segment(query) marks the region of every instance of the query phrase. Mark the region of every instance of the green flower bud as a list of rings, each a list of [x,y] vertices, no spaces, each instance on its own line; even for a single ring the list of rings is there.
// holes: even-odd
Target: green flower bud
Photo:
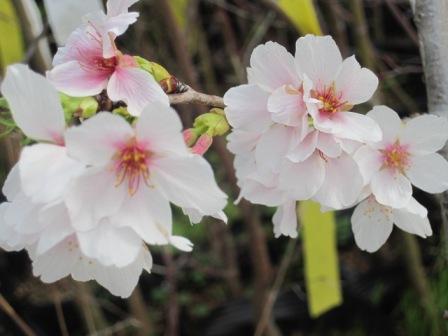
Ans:
[[[143,58],[138,56],[134,56],[135,59],[139,67],[144,70],[151,74],[155,79],[158,83],[159,82],[166,79],[171,77],[171,74],[161,65],[157,63],[149,61]]]
[[[99,105],[98,101],[95,98],[91,97],[86,97],[88,98],[83,98],[83,99],[80,104],[79,107],[82,111],[82,118],[87,119],[95,115],[97,112]]]

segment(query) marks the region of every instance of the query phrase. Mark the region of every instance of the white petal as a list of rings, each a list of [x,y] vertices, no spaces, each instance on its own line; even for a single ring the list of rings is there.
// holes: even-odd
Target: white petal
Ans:
[[[367,116],[358,113],[348,112],[340,112],[340,120],[338,120],[333,124],[333,128],[331,132],[335,135],[342,138],[349,139],[362,142],[379,142],[382,138],[382,132],[379,126],[374,120]]]
[[[267,109],[267,105],[269,94],[257,86],[255,85],[241,85],[230,89],[224,94],[224,102],[227,107],[225,109],[225,113],[229,123],[235,128],[250,131],[263,132],[272,124],[271,115]]]
[[[262,135],[255,151],[255,157],[258,167],[262,170],[266,170],[272,172],[278,172],[283,158],[284,158],[289,151],[294,134],[294,130],[293,128],[281,125],[275,125]]]
[[[134,131],[130,125],[121,117],[107,112],[102,112],[84,122],[82,125],[70,128],[66,133],[66,143],[68,154],[72,157],[88,165],[104,165],[111,161],[112,158],[120,147],[128,142],[134,135]]]
[[[326,164],[326,173],[324,183],[314,197],[314,199],[323,205],[335,209],[342,209],[351,205],[356,202],[361,193],[363,186],[363,180],[359,168],[351,156],[343,154],[338,158],[334,159],[328,158]]]
[[[296,201],[290,201],[277,208],[272,220],[274,225],[274,234],[276,238],[280,237],[281,235],[288,236],[292,238],[297,238],[298,235],[297,230],[297,222]]]
[[[128,228],[115,228],[109,220],[103,219],[95,229],[83,232],[78,232],[77,235],[80,249],[84,255],[90,258],[95,259],[105,266],[125,267],[135,261],[142,246],[142,242],[140,238],[135,232]]]
[[[20,174],[19,165],[15,164],[10,171],[4,183],[2,190],[3,195],[10,201],[11,201],[16,198],[21,191],[22,189],[20,178]]]
[[[378,124],[382,131],[383,136],[381,142],[383,144],[390,144],[395,142],[398,138],[401,131],[403,127],[403,124],[398,115],[395,111],[386,106],[375,106],[371,111],[367,113],[367,116],[373,119]]]
[[[360,249],[370,252],[375,252],[386,242],[392,231],[393,227],[391,209],[376,202],[373,197],[370,197],[358,205],[355,209],[351,218],[352,226],[352,231],[353,231],[356,243]]]
[[[379,171],[372,176],[371,185],[372,192],[375,196],[378,202],[384,205],[396,208],[404,207],[410,201],[412,194],[412,187],[407,177],[398,172],[392,172],[387,169],[384,169]]]
[[[402,135],[400,138],[401,143],[410,145],[409,151],[415,154],[428,154],[433,153],[442,149],[448,139],[448,120],[445,118],[432,115],[423,115],[411,119],[405,123]]]
[[[303,101],[303,95],[298,91],[293,91],[287,86],[282,86],[274,91],[269,97],[267,107],[272,116],[272,121],[289,126],[294,126],[296,127],[301,125],[304,119],[303,117],[306,113],[306,107]]]
[[[249,83],[253,84],[257,84],[269,91],[273,91],[281,86],[290,84],[296,87],[300,86],[300,80],[294,68],[294,58],[284,47],[277,43],[269,41],[263,45],[260,45],[253,50],[250,60],[251,67],[248,70]]]
[[[167,96],[160,86],[150,74],[145,71],[138,68],[126,67],[118,67],[111,77],[107,88],[107,92],[110,98],[114,101],[123,101],[127,104],[127,108],[130,114],[135,116],[139,116],[144,108],[151,102],[159,102],[169,107],[169,101]]]
[[[410,166],[406,173],[413,185],[429,193],[440,193],[448,189],[448,163],[439,153],[427,154],[429,155],[412,156]]]
[[[154,245],[164,245],[169,243],[170,236],[172,235],[172,213],[168,200],[161,195],[159,191],[142,184],[136,194],[127,197],[119,211],[110,218],[114,225],[121,227],[127,227],[133,229],[146,243]]]
[[[252,179],[247,179],[241,186],[241,192],[240,197],[244,198],[252,203],[256,204],[260,204],[268,206],[279,206],[283,204],[289,200],[287,193],[275,187],[268,187],[264,185],[259,182]]]
[[[411,198],[410,202],[405,208],[399,209],[393,209],[394,223],[401,229],[409,233],[418,235],[423,238],[425,238],[432,235],[432,230],[429,221],[427,217],[427,210],[419,203],[413,198]]]
[[[248,152],[253,151],[261,135],[257,132],[250,132],[239,130],[234,129],[227,137],[227,149],[234,154],[240,154]]]
[[[37,244],[35,253],[38,255],[44,254],[62,241],[74,233],[74,230],[70,223],[70,220],[66,206],[62,203],[57,203],[45,207],[40,210],[38,215],[38,219],[41,223],[45,223],[45,227],[41,233]]]
[[[318,133],[318,138],[317,147],[324,155],[328,157],[335,158],[341,155],[342,153],[342,149],[340,145],[335,139],[335,137],[330,134],[325,133],[321,132],[315,132]]]
[[[36,144],[34,145],[25,147],[22,151],[18,165],[19,165],[20,177],[25,194],[37,203],[43,203],[52,202],[62,197],[71,182],[84,171],[84,166],[80,163],[70,158],[67,154],[65,147],[48,144]]]
[[[151,181],[172,203],[184,208],[194,208],[207,215],[213,215],[224,208],[227,203],[227,197],[220,189],[216,183],[212,170],[208,162],[203,158],[197,155],[192,155],[187,157],[168,157],[156,158],[153,162],[153,167],[150,167]]]
[[[82,22],[82,18],[86,13],[97,11],[103,8],[100,0],[79,1],[67,0],[45,0],[44,3],[49,23],[56,41],[60,45],[65,44],[70,33],[76,29]]]
[[[22,235],[34,235],[40,233],[45,227],[46,223],[38,220],[38,214],[41,208],[41,205],[31,202],[29,198],[22,193],[14,199],[14,201],[8,204],[4,211],[4,219],[6,224],[13,228],[16,233]]]
[[[171,245],[172,245],[178,249],[185,252],[191,252],[193,249],[193,243],[189,240],[186,238],[178,236],[172,236],[170,239],[170,241]]]
[[[63,138],[65,127],[64,113],[62,109],[57,91],[54,88],[45,78],[32,71],[25,65],[18,64],[13,66],[8,67],[5,78],[1,86],[1,92],[7,100],[13,117],[17,124],[28,137],[37,140],[56,142],[60,142]]]
[[[353,157],[357,163],[359,167],[364,180],[364,185],[370,183],[372,176],[380,170],[382,165],[382,158],[380,152],[366,145],[364,145],[356,151]]]
[[[76,280],[82,281],[95,280],[102,286],[108,290],[114,295],[124,298],[129,297],[136,286],[143,269],[150,271],[152,267],[152,257],[146,248],[141,248],[141,251],[137,259],[131,264],[122,268],[112,266],[106,267],[102,265],[94,260],[84,257],[81,258],[73,268],[72,273],[72,277]]]
[[[119,211],[125,198],[128,194],[127,189],[123,182],[120,186],[116,186],[116,176],[107,167],[103,169],[90,168],[80,177],[76,179],[65,197],[65,201],[72,221],[72,225],[78,230],[84,231],[93,229],[98,223],[101,218],[111,216]]]
[[[340,92],[342,94],[341,99],[348,102],[349,104],[354,105],[363,103],[369,100],[373,95],[378,86],[378,78],[373,72],[366,68],[361,68],[360,64],[356,60],[355,56],[351,56],[343,61],[342,65],[335,81],[336,88],[336,92]]]
[[[77,242],[74,236],[71,236],[63,241],[47,252],[42,255],[33,258],[33,274],[41,279],[44,283],[51,283],[56,281],[69,275],[73,268],[80,258],[80,254],[77,246]]]
[[[311,156],[314,152],[316,148],[318,141],[319,136],[319,132],[315,131],[311,131],[303,140],[298,142],[288,153],[287,158],[293,162],[301,162],[305,160]]]
[[[146,106],[136,124],[136,131],[137,139],[144,142],[147,142],[150,150],[158,153],[169,152],[181,154],[188,154],[189,152],[186,146],[181,132],[182,128],[181,120],[175,111],[171,108],[158,102],[152,102]]]
[[[107,15],[110,16],[116,16],[128,12],[129,7],[138,2],[140,0],[108,0],[107,5]]]
[[[328,84],[334,80],[342,63],[342,57],[338,48],[331,36],[321,36],[307,35],[298,39],[296,43],[295,64],[299,74],[305,74],[315,83]]]
[[[293,163],[286,160],[280,173],[279,182],[279,187],[283,190],[287,191],[295,200],[307,200],[314,196],[323,184],[325,177],[325,161],[316,153],[303,162],[297,163]]]

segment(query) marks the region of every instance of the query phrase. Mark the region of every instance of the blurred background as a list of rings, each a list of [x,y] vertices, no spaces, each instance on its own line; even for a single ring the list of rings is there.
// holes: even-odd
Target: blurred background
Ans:
[[[329,260],[313,258],[314,265],[305,265],[315,246],[304,248],[302,231],[297,240],[273,237],[271,219],[275,209],[250,205],[244,201],[235,206],[230,201],[225,213],[230,217],[228,225],[213,219],[205,219],[201,224],[192,226],[179,210],[175,208],[175,233],[184,235],[196,243],[192,254],[179,253],[170,248],[151,248],[155,263],[152,274],[143,274],[138,287],[128,301],[116,298],[94,283],[76,283],[69,278],[48,286],[32,276],[30,261],[26,253],[8,253],[0,251],[0,335],[21,335],[20,323],[26,323],[32,335],[193,335],[215,336],[264,335],[448,335],[448,321],[443,317],[448,305],[448,283],[447,252],[437,199],[417,192],[416,198],[428,208],[434,234],[425,240],[415,238],[397,230],[377,253],[371,254],[359,250],[355,244],[350,225],[351,210],[336,213],[335,217],[301,216],[302,221],[336,223],[334,232],[321,232],[326,238],[335,240],[327,255],[336,269],[333,275],[335,299],[321,309],[310,308],[310,300],[326,301],[325,293],[310,289],[320,278],[307,276]],[[295,39],[308,33],[333,35],[345,57],[355,54],[362,65],[373,70],[380,79],[380,86],[371,103],[389,105],[403,117],[426,111],[426,97],[417,35],[409,2],[405,0],[259,0],[141,0],[132,9],[140,12],[140,19],[118,42],[120,48],[131,54],[141,56],[164,65],[172,74],[198,91],[222,96],[228,88],[246,82],[246,70],[253,47],[268,40],[279,42],[294,54]],[[57,32],[57,21],[42,1],[0,0],[0,71],[9,63],[20,61],[30,63],[35,70],[43,72],[50,66],[51,57],[64,36],[64,31]],[[232,157],[225,147],[225,138],[217,138],[206,156],[213,164],[219,184],[235,200],[237,195]],[[17,158],[20,148],[20,135],[12,131],[9,124],[2,126],[0,174],[2,181]],[[202,106],[177,106],[185,127],[190,127],[195,116],[205,111]],[[77,12],[72,12],[71,20],[79,20]],[[360,108],[367,112],[371,106],[365,105]]]

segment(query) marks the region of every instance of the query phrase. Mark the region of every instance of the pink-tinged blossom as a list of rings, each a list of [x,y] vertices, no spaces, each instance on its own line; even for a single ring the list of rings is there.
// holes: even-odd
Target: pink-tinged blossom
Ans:
[[[432,230],[427,215],[427,210],[412,197],[405,206],[399,209],[386,206],[378,203],[373,195],[371,195],[356,207],[351,218],[352,228],[356,243],[360,249],[370,252],[375,252],[386,242],[392,231],[394,224],[402,230],[419,236],[425,238],[432,235]]]
[[[149,270],[151,266],[149,253],[146,249],[138,230],[119,225],[128,219],[117,215],[113,217],[99,217],[90,230],[77,230],[71,218],[65,202],[66,195],[70,193],[77,180],[88,173],[86,164],[67,154],[66,139],[71,133],[65,129],[64,114],[55,89],[45,78],[33,72],[25,65],[16,65],[8,68],[1,90],[8,102],[14,120],[26,135],[32,139],[46,142],[26,146],[22,151],[19,161],[10,172],[2,190],[8,201],[0,204],[0,246],[8,251],[26,249],[33,260],[33,272],[45,282],[52,282],[70,274],[77,280],[85,281],[95,279],[114,294],[122,296],[129,296],[137,281],[143,268]],[[113,185],[113,190],[125,185],[131,193],[147,175],[140,165],[141,155],[146,155],[142,148],[132,143],[127,143],[113,158],[117,186]],[[172,236],[171,227],[165,223],[171,223],[170,211],[167,218],[156,218],[161,224],[161,231],[154,231],[168,243],[187,251],[191,250],[191,244],[186,238]],[[146,224],[144,216],[140,217],[139,211],[147,206],[143,203],[137,203],[135,209],[129,209],[135,215],[134,219],[140,218],[142,228]],[[102,126],[112,135],[127,126],[120,125],[115,131],[113,122]],[[101,140],[101,135],[94,134],[89,145],[95,148],[102,145],[94,140]],[[108,197],[102,196],[95,199],[102,206],[107,206]],[[154,204],[166,208],[167,204]],[[151,143],[156,143],[156,139],[151,139]]]
[[[429,193],[439,193],[448,189],[448,163],[441,155],[436,152],[442,149],[448,138],[448,121],[444,118],[431,115],[422,115],[402,122],[395,111],[385,106],[376,106],[368,115],[380,125],[383,133],[383,140],[377,143],[369,143],[360,148],[354,156],[359,165],[364,178],[365,184],[370,184],[371,189],[378,202],[387,206],[398,208],[406,206],[411,198],[413,185]]]
[[[350,112],[355,105],[368,101],[374,93],[378,85],[378,79],[370,70],[361,67],[353,55],[343,61],[339,50],[333,39],[329,36],[320,37],[308,35],[297,40],[296,47],[295,62],[297,71],[301,74],[304,81],[303,88],[303,99],[307,107],[308,113],[312,116],[314,127],[321,131],[332,134],[338,137],[362,142],[367,141],[381,141],[381,131],[376,123],[372,119],[361,114]]]
[[[235,165],[238,184],[241,189],[240,198],[245,198],[251,202],[271,206],[279,206],[274,221],[275,235],[284,234],[293,237],[297,227],[293,224],[292,205],[295,201],[311,199],[318,201],[324,208],[339,209],[354,205],[363,189],[363,178],[352,155],[366,139],[376,141],[381,139],[381,130],[371,118],[350,112],[346,107],[367,101],[377,87],[377,78],[369,71],[360,67],[353,58],[343,62],[339,51],[330,37],[319,39],[309,36],[298,40],[295,58],[285,48],[273,42],[258,46],[252,54],[248,71],[248,84],[232,88],[224,96],[226,117],[233,129],[228,138],[228,147],[235,155]],[[330,127],[323,127],[314,110],[325,107],[332,112]],[[322,69],[330,69],[330,75]],[[338,98],[344,99],[344,105]],[[321,101],[314,100],[320,97]]]
[[[107,14],[101,11],[99,11],[85,15],[84,20],[87,24],[86,28],[88,32],[102,42],[102,54],[105,59],[115,57],[116,51],[115,44],[114,42],[117,37],[125,33],[131,24],[135,23],[139,16],[139,12],[129,12],[129,8],[140,0],[108,0],[107,5]]]
[[[146,105],[154,100],[169,106],[168,98],[160,86],[149,73],[139,68],[133,56],[125,55],[116,49],[112,57],[104,58],[102,50],[102,40],[94,35],[88,33],[81,27],[74,31],[69,38],[65,47],[59,48],[53,62],[54,68],[46,74],[48,78],[58,90],[72,96],[80,97],[97,95],[106,89],[110,99],[114,101],[123,101],[127,104],[128,112],[137,117]]]
[[[102,219],[106,218],[114,227],[131,229],[141,237],[146,243],[155,245],[170,244],[187,251],[191,251],[191,243],[183,237],[172,237],[172,217],[170,202],[184,209],[191,209],[198,216],[208,215],[215,216],[221,213],[226,204],[226,196],[216,184],[211,167],[201,156],[192,154],[185,145],[181,131],[182,127],[179,117],[171,108],[159,103],[152,103],[147,106],[133,128],[122,117],[108,113],[101,113],[67,132],[66,141],[69,154],[89,167],[85,173],[77,179],[65,198],[73,225],[78,232],[89,232],[99,230],[91,234],[102,236],[100,228]],[[101,256],[101,249],[95,248],[96,240],[92,238],[90,248],[86,246],[82,251],[90,251],[89,256],[98,258],[104,262],[107,255]]]

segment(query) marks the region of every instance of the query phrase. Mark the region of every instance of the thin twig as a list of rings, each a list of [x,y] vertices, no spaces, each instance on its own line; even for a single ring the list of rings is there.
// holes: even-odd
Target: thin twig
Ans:
[[[14,309],[4,297],[1,293],[0,295],[0,309],[14,321],[15,323],[26,336],[37,336],[37,335],[23,319],[18,315]]]
[[[403,14],[394,2],[390,0],[385,0],[386,4],[391,12],[403,29],[418,48],[419,46],[419,41],[418,36],[416,32],[410,23],[410,22]]]
[[[272,312],[273,307],[278,295],[280,289],[284,281],[289,267],[293,259],[297,244],[297,239],[290,239],[283,257],[277,274],[273,285],[270,291],[267,299],[260,319],[256,328],[255,336],[262,336],[266,328]]]
[[[204,105],[212,107],[224,108],[225,106],[224,102],[222,97],[211,95],[204,94],[196,91],[189,86],[187,92],[176,94],[169,94],[170,103],[174,105],[177,104],[197,104]]]
[[[61,333],[62,336],[69,336],[69,334],[67,326],[65,319],[62,305],[60,296],[57,292],[56,294],[55,292],[53,300],[56,312],[57,318]]]

